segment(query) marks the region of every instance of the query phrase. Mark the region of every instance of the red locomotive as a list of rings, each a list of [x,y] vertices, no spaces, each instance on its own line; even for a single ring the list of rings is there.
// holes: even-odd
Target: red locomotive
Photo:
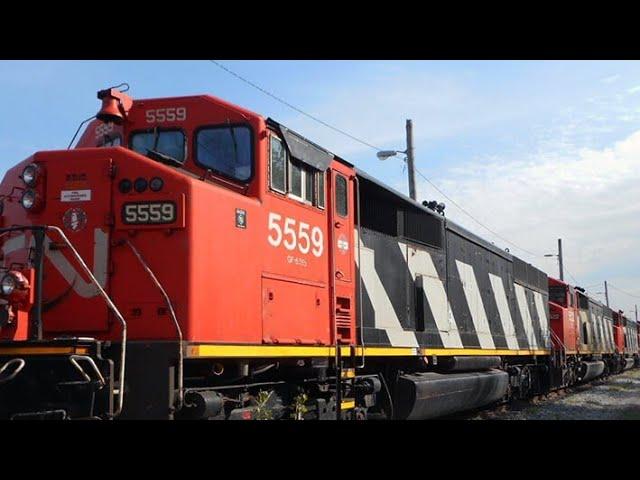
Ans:
[[[620,312],[616,312],[594,299],[587,296],[584,290],[553,278],[549,278],[549,299],[551,323],[556,350],[563,358],[562,372],[564,377],[562,381],[562,385],[569,385],[579,381],[587,381],[604,374],[618,373],[639,364],[638,351],[638,329],[636,323],[628,320]]]
[[[628,366],[629,359],[638,357],[637,326],[617,313],[602,317],[604,309],[568,285],[549,279],[553,293],[550,324],[547,275],[393,190],[342,159],[273,120],[208,95],[135,101],[114,87],[97,93],[103,105],[73,150],[38,152],[9,170],[0,186],[0,241],[3,265],[0,274],[0,418],[188,418],[237,419],[430,418],[511,398],[531,395]],[[627,343],[621,346],[613,332],[622,331]]]

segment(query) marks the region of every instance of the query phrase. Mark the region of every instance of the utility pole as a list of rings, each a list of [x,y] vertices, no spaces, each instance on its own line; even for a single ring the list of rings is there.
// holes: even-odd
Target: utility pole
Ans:
[[[383,161],[398,154],[405,154],[408,172],[409,194],[412,200],[417,201],[417,198],[415,182],[415,172],[414,155],[412,119],[406,119],[406,150],[402,152],[395,150],[383,150],[377,152],[377,158],[382,161]]]
[[[639,305],[635,304],[635,318],[637,324],[638,322],[638,306]]]
[[[607,307],[609,307],[609,302],[608,287],[606,279],[604,282],[605,291],[605,295],[606,303]]]
[[[560,281],[564,281],[563,263],[562,244],[562,239],[558,239],[558,255],[559,269]]]
[[[407,118],[406,123],[406,137],[407,147],[406,151],[407,157],[408,177],[409,181],[409,191],[410,197],[416,201],[415,175],[414,158],[413,136],[412,125],[412,120]]]

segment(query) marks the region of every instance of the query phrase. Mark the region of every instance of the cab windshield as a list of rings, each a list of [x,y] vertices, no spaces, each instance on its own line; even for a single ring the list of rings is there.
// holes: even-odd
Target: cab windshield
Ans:
[[[151,152],[156,152],[169,157],[181,163],[185,161],[185,137],[183,132],[179,130],[161,130],[155,129],[151,131],[133,133],[131,137],[131,149],[143,155],[147,156]]]
[[[196,163],[206,169],[234,180],[247,183],[252,177],[252,137],[251,130],[248,126],[240,125],[234,126],[222,126],[202,128],[196,133]]]
[[[557,304],[566,307],[567,298],[566,291],[566,287],[562,286],[549,286],[549,301]]]

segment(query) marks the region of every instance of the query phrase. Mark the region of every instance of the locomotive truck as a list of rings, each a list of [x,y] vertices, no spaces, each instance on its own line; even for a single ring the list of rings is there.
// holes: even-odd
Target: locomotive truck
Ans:
[[[0,418],[112,419],[117,418],[182,419],[426,419],[540,393],[628,368],[638,361],[638,331],[636,323],[591,301],[583,294],[447,219],[441,214],[400,194],[343,159],[273,120],[209,95],[136,100],[114,87],[97,92],[102,106],[73,149],[37,152],[8,170],[0,186]]]

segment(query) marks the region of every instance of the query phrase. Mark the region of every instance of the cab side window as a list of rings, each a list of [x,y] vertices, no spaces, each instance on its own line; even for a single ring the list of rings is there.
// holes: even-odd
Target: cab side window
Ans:
[[[269,169],[269,181],[271,189],[303,203],[314,206],[321,209],[325,209],[325,173],[315,169],[289,156],[282,140],[272,133],[270,138]]]
[[[344,217],[348,217],[348,198],[347,181],[345,177],[341,175],[336,175],[335,182],[336,212],[339,216]]]
[[[286,152],[282,141],[276,136],[272,135],[270,138],[270,184],[272,189],[281,193],[286,193],[287,170],[286,167]]]
[[[572,288],[571,287],[569,291],[570,293],[569,299],[570,303],[570,307],[574,307],[575,305],[575,290]]]
[[[316,199],[325,193],[317,191],[317,183],[315,177],[316,175],[320,176],[322,173],[290,157],[289,162],[289,188],[288,192],[291,197],[308,204],[319,206]]]

